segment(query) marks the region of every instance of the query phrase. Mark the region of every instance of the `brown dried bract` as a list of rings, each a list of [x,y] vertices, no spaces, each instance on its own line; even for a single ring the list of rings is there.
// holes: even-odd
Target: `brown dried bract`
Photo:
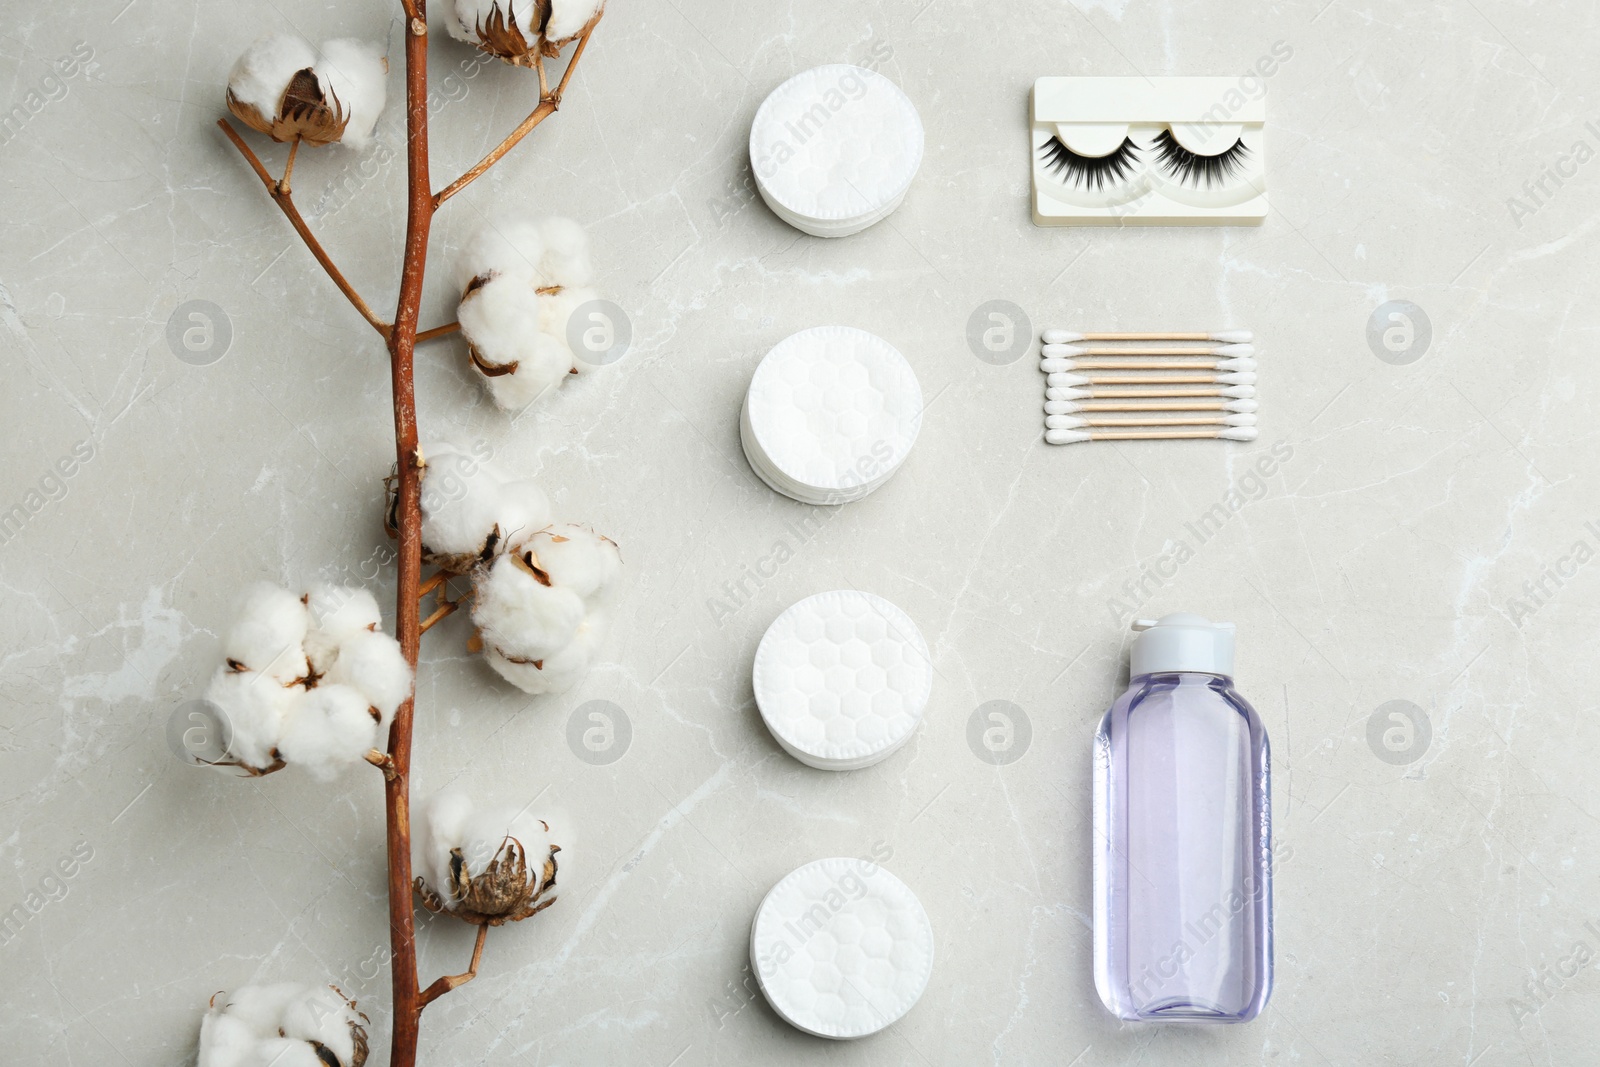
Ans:
[[[427,887],[420,875],[415,880],[415,888],[425,908],[434,913],[447,912],[471,924],[496,926],[530,917],[554,903],[557,897],[544,895],[555,886],[558,866],[555,857],[561,846],[552,845],[539,871],[529,872],[525,847],[515,837],[507,837],[483,872],[471,877],[460,849],[451,850],[451,901],[447,902]]]

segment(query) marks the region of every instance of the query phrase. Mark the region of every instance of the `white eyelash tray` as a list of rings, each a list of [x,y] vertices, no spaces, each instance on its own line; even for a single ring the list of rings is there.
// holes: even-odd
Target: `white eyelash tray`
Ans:
[[[751,127],[749,152],[758,191],[775,214],[799,230],[820,237],[838,237],[858,232],[887,216],[899,205],[919,168],[924,144],[922,123],[912,102],[893,82],[876,72],[846,63],[817,67],[795,75],[772,92],[760,106]]]
[[[916,376],[901,353],[881,338],[858,328],[831,326],[808,329],[789,336],[771,350],[756,369],[744,401],[740,425],[742,446],[754,472],[774,490],[806,504],[840,504],[864,497],[886,482],[906,459],[920,431],[923,400]]]
[[[1034,82],[1031,130],[1034,222],[1039,225],[1216,225],[1259,224],[1267,214],[1263,129],[1266,111],[1264,86],[1258,82],[1250,88],[1238,77],[1043,77]]]
[[[933,672],[928,648],[917,626],[901,609],[883,598],[853,589],[816,594],[789,607],[769,626],[757,649],[753,671],[753,689],[762,718],[779,745],[804,764],[822,770],[855,770],[878,763],[907,743],[919,725],[932,688]]]
[[[916,896],[901,880],[877,864],[865,859],[829,858],[801,866],[777,883],[760,903],[750,931],[750,959],[763,993],[776,1013],[799,1030],[828,1039],[855,1039],[881,1031],[902,1018],[915,1004],[928,985],[935,951],[932,924]]]

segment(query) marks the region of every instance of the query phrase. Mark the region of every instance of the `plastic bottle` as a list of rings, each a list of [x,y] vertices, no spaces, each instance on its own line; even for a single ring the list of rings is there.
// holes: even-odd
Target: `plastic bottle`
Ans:
[[[1135,622],[1129,687],[1105,714],[1096,736],[1094,789],[1095,973],[1097,990],[1107,1009],[1125,1020],[1243,1022],[1258,1015],[1271,993],[1273,961],[1269,747],[1258,713],[1232,688],[1234,627],[1184,612]]]

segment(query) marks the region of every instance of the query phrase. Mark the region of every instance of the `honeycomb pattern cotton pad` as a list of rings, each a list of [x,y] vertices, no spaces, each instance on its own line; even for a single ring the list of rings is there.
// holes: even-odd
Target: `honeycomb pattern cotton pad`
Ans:
[[[924,144],[923,128],[915,107],[899,87],[882,75],[847,63],[817,67],[795,75],[772,92],[758,109],[750,132],[750,156],[758,190],[773,212],[797,229],[819,237],[839,237],[858,232],[887,216],[901,203],[920,165]]]
[[[919,725],[932,688],[933,670],[928,648],[918,627],[900,608],[880,597],[853,589],[818,593],[789,607],[769,626],[757,649],[753,671],[753,688],[762,719],[781,746],[802,763],[823,770],[858,770],[883,760],[907,742]]]
[[[917,379],[906,359],[888,342],[866,331],[848,327],[817,327],[789,336],[770,351],[753,374],[741,415],[741,443],[754,472],[775,491],[810,504],[840,504],[864,497],[886,482],[904,461],[920,432],[923,398]]]
[[[751,930],[750,957],[762,992],[776,1013],[799,1030],[828,1039],[864,1038],[893,1024],[913,1007],[929,983],[934,953],[933,927],[915,894],[897,877],[867,859],[829,858],[803,865],[778,882],[759,905]]]

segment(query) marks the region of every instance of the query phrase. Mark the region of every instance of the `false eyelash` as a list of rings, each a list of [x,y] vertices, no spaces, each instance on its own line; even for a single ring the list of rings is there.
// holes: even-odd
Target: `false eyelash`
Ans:
[[[1046,170],[1052,170],[1064,181],[1088,189],[1091,185],[1097,190],[1125,181],[1132,173],[1137,151],[1132,138],[1127,138],[1110,154],[1102,156],[1084,156],[1073,151],[1056,136],[1039,149],[1044,156],[1042,163]]]
[[[1202,155],[1190,151],[1177,142],[1170,130],[1163,130],[1152,143],[1158,154],[1158,161],[1170,174],[1182,183],[1198,186],[1203,182],[1207,188],[1226,183],[1237,175],[1250,151],[1241,138],[1223,152],[1213,155]]]

